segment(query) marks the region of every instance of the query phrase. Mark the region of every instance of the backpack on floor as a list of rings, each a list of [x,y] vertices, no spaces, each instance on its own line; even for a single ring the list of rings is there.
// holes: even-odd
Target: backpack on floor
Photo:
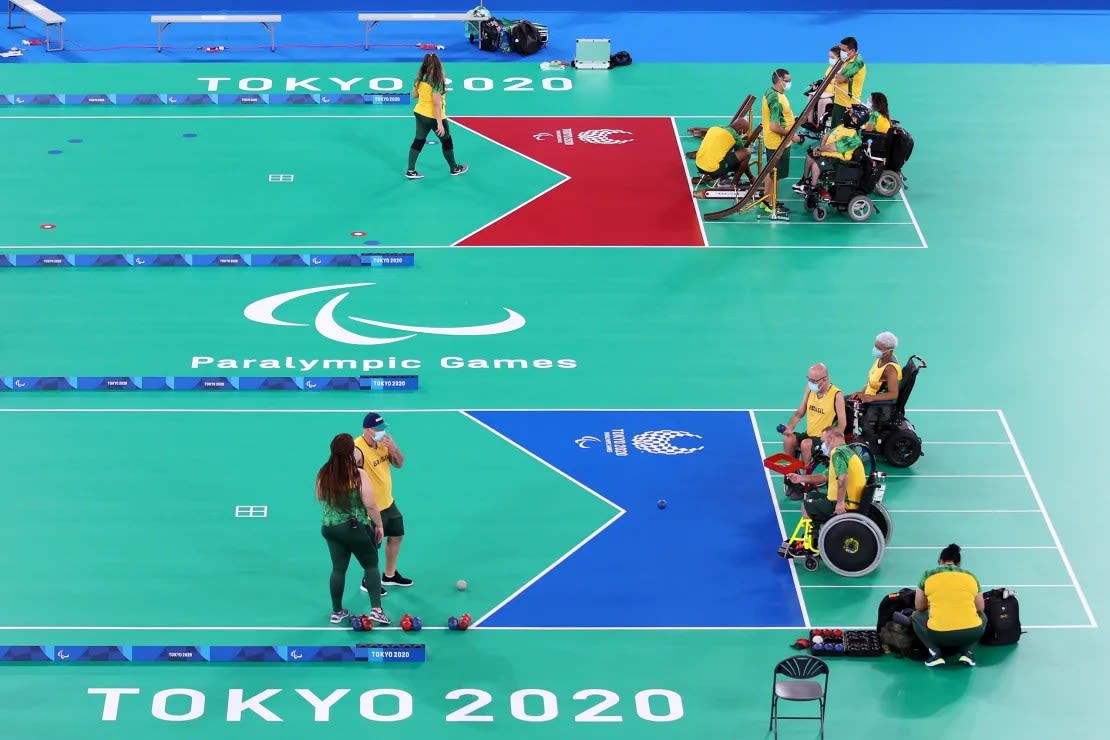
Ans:
[[[980,644],[991,645],[1008,645],[1017,643],[1022,633],[1019,612],[1019,605],[1015,594],[1007,589],[998,588],[984,593],[985,611],[987,623],[986,630],[980,640]]]
[[[502,44],[503,26],[499,20],[491,18],[481,22],[479,28],[479,48],[484,51],[500,51]]]
[[[926,647],[917,636],[912,626],[907,625],[891,620],[884,625],[880,632],[880,640],[883,647],[898,656],[914,660],[924,660],[927,653]]]
[[[532,55],[539,51],[543,45],[540,32],[534,24],[526,20],[521,20],[511,25],[509,36],[511,49],[523,56]]]
[[[892,620],[895,613],[914,608],[915,590],[911,588],[903,588],[896,592],[889,593],[882,598],[878,610],[877,630],[881,631],[886,624]]]

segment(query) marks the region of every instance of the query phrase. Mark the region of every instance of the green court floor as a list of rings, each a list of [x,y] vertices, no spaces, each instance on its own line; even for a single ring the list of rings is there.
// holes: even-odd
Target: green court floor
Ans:
[[[448,245],[556,181],[549,171],[463,129],[457,134],[473,170],[462,179],[428,178],[420,200],[383,175],[408,135],[405,109],[174,108],[4,107],[10,164],[0,169],[0,253],[285,248],[366,249],[350,232],[417,252],[413,269],[0,269],[0,375],[197,375],[230,360],[219,374],[245,375],[243,359],[417,363],[422,389],[412,395],[273,393],[191,394],[4,393],[0,396],[1,644],[332,644],[351,636],[326,624],[326,557],[316,531],[309,482],[332,433],[353,430],[370,407],[389,416],[410,459],[396,487],[411,528],[400,566],[418,585],[386,599],[390,614],[482,612],[544,568],[610,516],[608,507],[535,460],[507,449],[459,413],[467,409],[751,409],[768,452],[814,361],[827,362],[833,382],[852,391],[862,386],[876,332],[895,331],[901,360],[917,353],[928,360],[909,406],[927,453],[911,470],[887,470],[895,536],[880,568],[859,580],[797,570],[799,591],[812,626],[869,625],[885,591],[913,584],[949,541],[965,545],[965,563],[985,584],[1014,587],[1028,631],[1016,649],[980,649],[975,670],[930,669],[891,657],[833,661],[827,737],[993,735],[1037,737],[1098,732],[1108,585],[1098,554],[1099,524],[1109,513],[1088,448],[1100,422],[1088,399],[1102,385],[1106,211],[1100,195],[1110,153],[1024,123],[1031,88],[1077,99],[1086,121],[1105,117],[1105,68],[975,67],[976,94],[952,110],[950,66],[876,66],[869,78],[916,137],[909,191],[870,225],[755,222],[753,215],[705,226],[709,245],[758,248],[488,249]],[[764,738],[772,668],[805,629],[555,630],[489,628],[462,634],[428,629],[426,665],[0,665],[0,735],[15,740],[122,737],[303,738],[354,732],[405,738]],[[458,65],[451,112],[459,116],[640,116],[672,118],[676,131],[731,115],[743,94],[760,92],[771,70],[752,65],[638,65],[606,74],[563,72],[570,89],[546,89],[536,64]],[[203,77],[242,79],[330,78],[407,79],[413,70],[396,65],[91,65],[27,67],[6,68],[6,92],[205,92]],[[383,347],[331,342],[312,328],[319,303],[290,304],[281,317],[302,327],[259,325],[242,315],[247,304],[285,291],[355,283],[343,315],[428,326],[494,323],[510,308],[528,319],[520,331],[485,337],[423,335]],[[658,584],[658,609],[682,611],[692,592],[735,587],[691,562],[689,582]],[[655,531],[659,558],[679,558],[696,528]],[[770,487],[749,494],[777,498],[785,530],[793,526],[796,506]],[[611,208],[624,219],[638,204],[617,180]],[[296,167],[295,189],[256,178]],[[239,504],[271,507],[266,518],[235,518]],[[813,726],[784,724],[782,737],[814,737]],[[776,548],[780,531],[738,548]],[[568,622],[592,606],[585,600],[564,605]],[[240,710],[243,700],[265,693],[264,711]],[[817,66],[796,65],[798,81],[820,74]],[[692,142],[675,137],[674,158]]]

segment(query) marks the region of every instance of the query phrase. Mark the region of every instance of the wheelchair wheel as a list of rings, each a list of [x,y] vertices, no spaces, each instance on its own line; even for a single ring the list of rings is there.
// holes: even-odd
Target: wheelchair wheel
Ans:
[[[818,205],[819,206],[814,207],[811,213],[814,220],[818,222],[821,222],[825,220],[827,213],[826,209],[822,206]]]
[[[875,191],[885,197],[892,197],[898,194],[901,190],[903,186],[903,181],[900,173],[889,170],[884,170],[881,174],[875,186]]]
[[[893,531],[893,524],[892,519],[888,511],[880,504],[872,503],[865,516],[877,526],[883,537],[886,545],[890,543]]]
[[[899,468],[907,468],[914,464],[922,454],[920,437],[912,429],[905,426],[898,426],[885,435],[882,444],[882,456],[893,466]]]
[[[832,518],[821,527],[818,548],[827,567],[837,574],[849,577],[860,577],[868,574],[878,567],[885,551],[885,540],[878,526],[868,518],[857,513],[846,513]]]
[[[862,195],[853,196],[849,202],[847,212],[850,219],[856,222],[863,222],[868,220],[874,212],[874,207],[870,199]]]
[[[807,556],[803,562],[803,566],[807,572],[815,572],[818,570],[819,564],[817,559],[811,556]]]

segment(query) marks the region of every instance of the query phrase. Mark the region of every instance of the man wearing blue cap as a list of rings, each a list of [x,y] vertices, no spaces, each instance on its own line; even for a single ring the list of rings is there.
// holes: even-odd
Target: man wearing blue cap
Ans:
[[[362,435],[355,439],[355,460],[357,465],[365,470],[371,481],[377,506],[381,513],[386,544],[385,566],[382,572],[382,596],[387,594],[384,586],[389,585],[401,587],[411,586],[413,582],[395,569],[404,531],[403,517],[396,504],[392,494],[391,468],[402,468],[405,458],[386,430],[388,426],[382,416],[374,411],[364,417]],[[361,590],[368,590],[364,582]]]

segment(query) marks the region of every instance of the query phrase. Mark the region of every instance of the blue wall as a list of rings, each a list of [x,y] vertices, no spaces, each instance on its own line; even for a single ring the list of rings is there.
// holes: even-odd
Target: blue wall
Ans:
[[[279,11],[326,12],[414,11],[425,12],[444,11],[461,12],[479,4],[476,0],[308,0],[47,0],[44,4],[59,12],[162,12],[166,11],[201,12]],[[1081,10],[1110,10],[1110,0],[950,0],[793,0],[787,8],[777,8],[774,12],[853,12],[939,10]],[[768,11],[768,4],[763,0],[693,0],[688,4],[678,0],[604,0],[600,3],[582,0],[488,0],[487,5],[496,13],[502,8],[552,12],[562,11],[600,12],[609,13],[625,11]]]

